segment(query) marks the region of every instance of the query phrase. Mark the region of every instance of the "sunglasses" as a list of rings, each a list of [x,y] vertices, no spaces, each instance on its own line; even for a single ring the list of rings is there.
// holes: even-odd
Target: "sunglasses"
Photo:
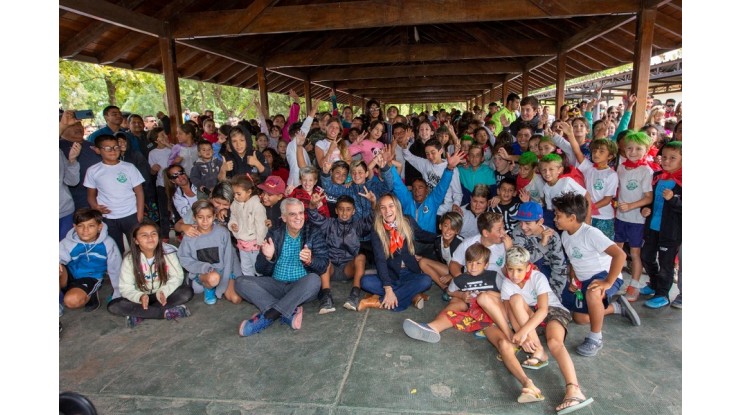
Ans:
[[[121,149],[121,147],[117,145],[115,146],[104,146],[99,148],[102,150],[108,152],[117,151]]]
[[[185,175],[185,173],[184,171],[180,171],[180,172],[173,173],[169,175],[168,174],[168,178],[171,180],[174,180],[183,175]]]

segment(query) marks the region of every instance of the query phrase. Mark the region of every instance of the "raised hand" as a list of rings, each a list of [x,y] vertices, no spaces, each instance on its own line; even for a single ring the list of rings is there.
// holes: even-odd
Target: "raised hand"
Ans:
[[[626,100],[624,100],[625,107],[629,109],[633,108],[637,100],[637,98],[636,94],[632,93]]]
[[[72,145],[69,152],[68,159],[69,163],[74,163],[78,157],[81,151],[81,145],[78,141],[72,144]]]
[[[519,197],[521,202],[524,203],[528,202],[531,200],[531,196],[529,191],[524,188],[523,188],[519,190]]]
[[[329,174],[329,173],[331,170],[332,164],[329,157],[325,157],[322,166],[322,170],[324,174]]]
[[[366,186],[363,186],[364,192],[366,193],[358,192],[358,195],[367,199],[371,204],[374,208],[377,199],[375,194],[371,191],[368,190]]]
[[[289,197],[293,192],[297,186],[293,185],[291,185],[286,187],[284,194],[287,197]]]
[[[323,202],[322,201],[324,196],[324,192],[325,191],[321,190],[320,191],[312,194],[309,206],[312,209],[316,209],[320,208]]]
[[[295,102],[299,102],[299,97],[296,92],[292,89],[289,91],[289,95],[294,101]]]
[[[272,238],[267,238],[269,239],[266,239],[261,248],[261,250],[263,254],[268,261],[271,260],[275,252],[275,246],[273,240],[272,242]]]
[[[490,208],[494,208],[497,207],[501,200],[502,199],[498,196],[493,196],[489,201],[489,206]]]
[[[465,152],[461,151],[456,151],[456,152],[449,155],[447,159],[448,163],[448,169],[453,170],[464,158],[466,154]]]
[[[572,125],[570,123],[566,122],[561,122],[560,125],[563,131],[563,135],[567,137],[568,138],[574,137]]]
[[[306,245],[304,245],[304,248],[300,251],[299,256],[300,260],[306,265],[310,265],[312,258],[312,253],[310,248]]]
[[[500,121],[504,128],[505,127],[509,127],[511,123],[510,122],[503,113],[500,117]]]
[[[369,133],[368,131],[365,131],[359,135],[358,136],[355,142],[355,144],[359,144],[367,137]]]

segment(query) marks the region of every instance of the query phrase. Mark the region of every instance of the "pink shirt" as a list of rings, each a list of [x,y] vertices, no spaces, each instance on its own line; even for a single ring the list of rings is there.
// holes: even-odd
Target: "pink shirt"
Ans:
[[[358,144],[356,143],[349,146],[350,155],[354,155],[358,153],[361,153],[363,160],[367,164],[369,165],[375,156],[383,150],[384,146],[381,142],[374,142],[366,139]]]

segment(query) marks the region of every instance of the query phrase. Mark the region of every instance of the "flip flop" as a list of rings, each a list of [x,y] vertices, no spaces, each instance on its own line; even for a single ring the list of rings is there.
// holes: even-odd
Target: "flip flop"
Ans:
[[[532,357],[528,357],[525,361],[521,363],[521,367],[529,369],[536,370],[540,369],[549,365],[549,360],[543,360],[537,357],[531,356]],[[538,363],[532,364],[525,364],[524,362],[528,361],[532,361],[530,360],[534,360]]]
[[[564,415],[585,407],[589,405],[594,402],[593,398],[584,399],[577,397],[569,397],[571,398],[566,398],[560,403],[573,402],[578,402],[577,404],[569,406],[557,412],[558,415]]]
[[[521,393],[517,400],[520,403],[528,403],[542,401],[545,399],[543,395],[530,388],[523,388]]]

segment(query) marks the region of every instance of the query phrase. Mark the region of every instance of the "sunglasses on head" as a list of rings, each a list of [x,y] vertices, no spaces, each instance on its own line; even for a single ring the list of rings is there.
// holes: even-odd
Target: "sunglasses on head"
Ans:
[[[168,174],[168,178],[171,180],[174,180],[178,178],[180,176],[185,175],[185,173],[184,171],[180,171],[180,172],[173,173],[169,175]]]

